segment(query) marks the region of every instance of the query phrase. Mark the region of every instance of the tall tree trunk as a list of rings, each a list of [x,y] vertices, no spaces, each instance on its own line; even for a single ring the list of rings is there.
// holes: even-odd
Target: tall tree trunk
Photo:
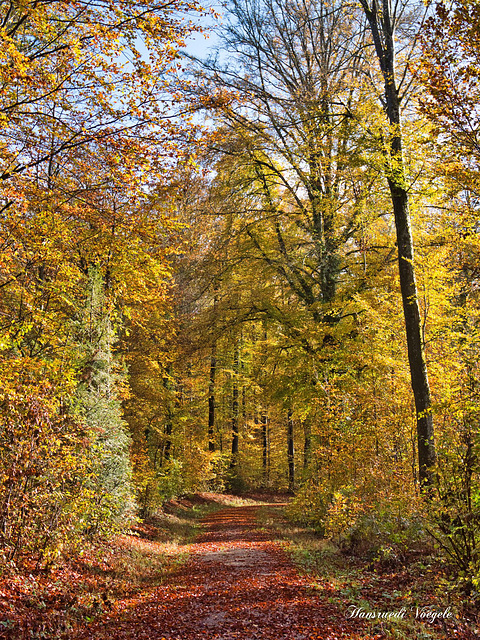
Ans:
[[[421,328],[421,322],[415,277],[413,242],[410,221],[409,202],[403,155],[400,108],[400,101],[395,72],[395,47],[394,34],[396,18],[391,12],[391,4],[389,0],[381,0],[380,8],[375,0],[370,7],[367,0],[360,0],[371,30],[376,52],[384,79],[384,107],[391,129],[389,140],[388,155],[386,159],[387,177],[394,213],[398,251],[399,275],[403,306],[412,388],[416,407],[419,472],[420,487],[427,488],[432,482],[432,468],[436,461],[431,398]]]
[[[215,440],[214,436],[215,426],[215,386],[216,364],[216,344],[213,344],[210,362],[210,372],[208,398],[208,447],[210,452],[215,452]]]
[[[172,381],[172,366],[169,364],[166,370],[166,375],[163,379],[163,384],[164,388],[167,392],[166,403],[166,412],[164,432],[165,438],[163,452],[163,459],[167,461],[171,458],[173,425],[174,413],[174,409],[177,404],[178,400],[175,389],[175,385]]]
[[[305,474],[308,468],[310,463],[311,449],[311,426],[308,420],[303,423],[304,431],[304,438],[303,461],[303,473]]]
[[[263,480],[265,487],[268,483],[269,478],[268,459],[268,418],[267,413],[264,408],[261,413],[262,444],[262,460],[263,476]]]
[[[294,428],[292,415],[292,411],[289,409],[287,419],[287,448],[288,470],[288,477],[289,491],[293,493],[295,486],[295,474],[294,451]]]
[[[233,370],[234,371],[232,385],[232,417],[231,421],[232,435],[232,442],[230,468],[232,469],[236,466],[238,461],[239,441],[239,432],[238,427],[239,415],[238,384],[239,362],[240,357],[239,354],[239,347],[237,343],[234,353]]]
[[[173,427],[172,421],[173,417],[170,411],[168,411],[167,420],[165,426],[165,443],[164,448],[163,457],[166,461],[170,460],[171,454],[172,443],[171,439]]]

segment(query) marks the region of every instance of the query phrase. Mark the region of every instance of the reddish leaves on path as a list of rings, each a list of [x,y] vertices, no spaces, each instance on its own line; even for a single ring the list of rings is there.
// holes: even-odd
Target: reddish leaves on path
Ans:
[[[321,640],[352,639],[373,640],[384,636],[367,634],[363,621],[347,619],[345,611],[329,602],[324,589],[322,597],[310,586],[308,579],[299,576],[282,549],[267,532],[259,530],[256,521],[257,506],[224,509],[203,520],[206,531],[191,547],[191,557],[182,568],[170,576],[165,584],[128,601],[118,601],[108,614],[77,636],[78,640],[99,640],[109,637],[126,640],[195,640],[201,638],[207,640]]]

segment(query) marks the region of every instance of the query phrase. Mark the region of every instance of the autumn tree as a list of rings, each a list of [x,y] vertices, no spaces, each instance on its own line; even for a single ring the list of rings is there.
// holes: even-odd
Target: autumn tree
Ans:
[[[448,270],[451,293],[451,316],[450,343],[455,352],[450,357],[452,372],[444,380],[446,397],[443,417],[446,427],[439,441],[439,455],[437,492],[438,504],[433,518],[437,540],[444,553],[457,568],[459,575],[458,584],[469,594],[474,593],[480,572],[478,553],[480,542],[480,523],[477,497],[480,484],[480,472],[477,453],[479,440],[478,417],[477,413],[479,380],[476,353],[478,349],[478,279],[479,275],[478,250],[478,162],[479,156],[478,133],[479,63],[480,53],[478,34],[478,5],[467,0],[450,3],[436,3],[422,33],[421,42],[423,55],[415,67],[425,89],[419,100],[421,109],[428,117],[436,138],[433,146],[437,183],[443,186],[444,196],[440,217],[443,224],[439,236],[445,249],[444,268]]]
[[[24,549],[51,557],[87,528],[78,510],[95,509],[95,476],[113,498],[112,513],[125,501],[113,478],[113,464],[128,486],[127,440],[120,411],[121,382],[113,375],[106,385],[100,380],[105,373],[92,345],[89,371],[80,364],[82,348],[74,327],[88,302],[90,273],[94,270],[101,279],[109,321],[118,321],[119,332],[125,318],[142,324],[141,304],[154,297],[159,309],[166,300],[167,260],[165,244],[172,213],[158,204],[175,162],[170,159],[182,137],[180,123],[166,117],[173,102],[167,89],[169,75],[175,71],[177,50],[191,28],[182,11],[197,10],[193,5],[133,2],[38,2],[0,2],[0,111],[2,120],[0,150],[2,202],[0,280],[1,378],[5,393],[2,399],[2,448],[18,443],[3,460],[0,474],[2,500],[11,505],[5,512],[3,546],[13,556],[30,535],[32,544]],[[23,518],[21,502],[31,504],[31,525]],[[84,384],[83,411],[78,410],[78,383]],[[89,405],[94,386],[101,400],[95,408]],[[97,352],[111,353],[114,338]],[[31,419],[23,423],[19,415],[31,411]],[[104,422],[112,431],[101,437]],[[20,443],[31,443],[29,455]],[[24,467],[18,467],[19,456],[25,459]],[[45,537],[33,534],[49,530]],[[35,400],[35,381],[39,389]]]
[[[258,254],[278,275],[318,322],[335,322],[335,314],[329,314],[328,305],[335,300],[340,274],[344,266],[342,250],[358,230],[360,209],[368,187],[366,183],[357,191],[351,188],[356,169],[352,158],[358,157],[362,145],[351,116],[360,103],[369,97],[359,88],[353,89],[355,69],[360,63],[359,53],[363,36],[346,27],[346,8],[339,2],[333,7],[290,3],[287,7],[272,1],[253,6],[234,1],[230,7],[230,21],[223,35],[231,59],[227,67],[213,61],[203,62],[197,90],[213,108],[226,142],[217,141],[216,148],[227,157],[235,158],[235,177],[244,192],[250,191],[255,210],[249,219],[245,216],[244,231]],[[273,241],[266,247],[261,236],[266,228],[271,228]]]
[[[408,180],[404,166],[401,110],[402,102],[408,95],[407,69],[403,69],[403,77],[397,78],[398,73],[396,56],[398,47],[397,34],[399,28],[416,19],[415,12],[420,10],[415,6],[407,3],[393,4],[388,0],[370,2],[359,0],[368,23],[373,44],[384,81],[383,98],[383,105],[389,126],[387,137],[385,159],[385,173],[390,191],[395,220],[400,280],[412,386],[417,417],[419,476],[421,485],[426,486],[432,484],[432,468],[435,462],[432,404],[425,357],[415,272],[413,242],[410,218]],[[406,84],[406,91],[401,87]],[[409,46],[408,41],[404,45]]]
[[[229,24],[224,35],[226,48],[236,56],[226,65],[212,59],[202,63],[197,75],[197,98],[209,108],[218,126],[211,138],[210,151],[203,162],[215,175],[209,185],[204,211],[217,221],[218,241],[209,243],[204,264],[211,264],[207,276],[212,287],[222,281],[221,291],[216,293],[217,311],[224,323],[240,324],[265,319],[282,335],[282,348],[304,350],[306,357],[320,358],[324,376],[336,375],[332,352],[338,338],[350,331],[360,309],[354,297],[359,288],[367,288],[366,237],[376,220],[375,205],[383,211],[384,195],[371,187],[378,184],[378,168],[365,162],[369,142],[358,124],[367,103],[375,111],[371,94],[359,78],[366,64],[361,55],[365,35],[353,25],[346,28],[346,7],[340,2],[333,7],[294,5],[286,7],[267,2],[257,6],[232,3]],[[268,469],[267,417],[262,407],[264,475]],[[316,381],[313,375],[307,379],[314,396]],[[374,248],[388,256],[389,245]],[[261,268],[262,282],[256,277]]]

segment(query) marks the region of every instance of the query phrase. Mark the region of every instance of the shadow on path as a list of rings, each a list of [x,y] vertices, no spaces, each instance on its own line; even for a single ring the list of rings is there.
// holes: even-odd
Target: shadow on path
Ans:
[[[165,584],[129,601],[119,602],[111,612],[79,635],[78,640],[97,640],[108,638],[119,640],[261,640],[372,640],[384,637],[383,634],[369,636],[360,621],[347,619],[344,611],[329,603],[324,590],[322,598],[309,584],[308,579],[299,575],[280,546],[272,540],[272,534],[257,528],[256,515],[260,506],[225,508],[202,520],[206,531],[190,546],[191,556],[183,567],[169,576]]]

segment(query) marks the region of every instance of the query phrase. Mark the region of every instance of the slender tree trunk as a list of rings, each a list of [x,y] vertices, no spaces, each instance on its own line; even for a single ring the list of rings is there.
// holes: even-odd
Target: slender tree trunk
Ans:
[[[238,428],[239,414],[239,395],[238,388],[239,356],[239,347],[237,343],[235,348],[234,355],[233,369],[234,371],[232,386],[232,417],[231,421],[232,433],[232,443],[230,469],[236,467],[238,461],[239,443],[239,432]]]
[[[165,426],[165,437],[166,437],[164,449],[164,453],[163,457],[166,461],[170,460],[171,454],[172,443],[171,439],[173,427],[172,418],[170,411],[168,413],[167,420]]]
[[[261,415],[262,442],[262,457],[263,479],[265,487],[268,483],[269,476],[268,469],[268,418],[266,410],[262,410]]]
[[[247,398],[246,387],[244,383],[242,386],[242,424],[244,429],[246,428],[247,422]]]
[[[421,487],[425,488],[432,484],[432,469],[436,459],[434,441],[433,419],[431,409],[431,398],[421,328],[421,321],[415,276],[413,242],[410,221],[409,202],[403,155],[400,108],[400,101],[395,74],[395,52],[394,31],[396,18],[391,15],[391,4],[389,0],[381,0],[381,5],[373,0],[371,7],[366,0],[360,0],[370,26],[376,52],[385,82],[384,95],[384,107],[391,128],[387,159],[387,178],[393,206],[397,240],[400,285],[402,297],[411,381],[416,410],[419,470],[419,478]]]
[[[292,415],[292,411],[289,409],[287,419],[287,449],[288,469],[289,491],[293,493],[295,486],[295,474],[294,451],[294,428]]]
[[[215,398],[215,387],[216,365],[216,345],[214,344],[211,355],[210,364],[210,372],[208,398],[208,445],[210,453],[215,451]]]
[[[167,392],[166,405],[166,418],[164,430],[165,440],[163,451],[163,458],[166,462],[171,459],[172,441],[174,410],[177,400],[174,386],[171,381],[172,371],[171,365],[169,365],[166,371],[167,375],[163,379],[163,386]],[[171,396],[174,395],[175,399]]]
[[[305,474],[308,468],[310,463],[311,449],[311,427],[309,422],[305,421],[303,425],[304,427],[304,438],[303,461],[303,473]]]

